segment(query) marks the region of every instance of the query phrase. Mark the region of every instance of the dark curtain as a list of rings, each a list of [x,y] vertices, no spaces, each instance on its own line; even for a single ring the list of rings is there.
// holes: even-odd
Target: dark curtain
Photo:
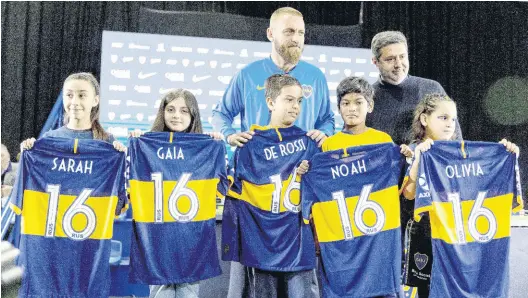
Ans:
[[[71,73],[81,71],[93,72],[99,79],[102,30],[138,32],[138,18],[140,7],[171,11],[199,11],[236,14],[255,17],[268,18],[275,9],[284,6],[290,6],[303,11],[306,23],[326,25],[356,25],[359,21],[360,2],[302,2],[298,1],[280,2],[149,2],[19,2],[10,2],[2,1],[1,6],[1,22],[2,40],[1,51],[2,67],[1,71],[2,125],[1,129],[2,141],[8,148],[12,156],[16,156],[21,141],[27,138],[37,136],[44,124],[62,87],[63,80]]]

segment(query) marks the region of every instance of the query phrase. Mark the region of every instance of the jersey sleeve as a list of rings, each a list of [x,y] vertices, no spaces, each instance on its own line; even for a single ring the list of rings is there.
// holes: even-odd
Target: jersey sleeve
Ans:
[[[115,188],[117,192],[118,202],[116,206],[115,215],[118,216],[126,212],[128,208],[129,204],[129,195],[127,191],[127,184],[128,180],[127,178],[128,174],[126,168],[127,170],[127,161],[128,157],[123,153],[119,153],[124,155],[120,157],[120,161],[116,165],[116,173]]]
[[[223,149],[223,150],[220,151],[220,156],[217,157],[217,164],[216,164],[218,176],[219,178],[219,182],[217,186],[217,197],[221,198],[225,197],[228,191],[229,185],[227,170],[224,157],[226,154],[225,146],[222,145]]]
[[[414,158],[406,158],[406,162],[403,167],[405,168],[401,171],[404,171],[404,174],[402,183],[399,190],[400,195],[403,194],[404,187],[407,185],[409,179],[410,171],[412,165],[415,159]]]
[[[416,186],[415,201],[414,218],[416,221],[420,221],[423,213],[428,212],[432,209],[432,198],[429,189],[428,177],[426,171],[426,165],[427,153],[423,153],[420,161]]]
[[[24,182],[23,184],[24,178],[25,156],[29,152],[25,151],[21,155],[20,161],[16,178],[13,188],[10,195],[10,199],[9,206],[17,215],[21,215],[23,206]]]
[[[243,94],[242,90],[243,84],[242,71],[239,71],[231,80],[222,98],[212,112],[212,124],[215,131],[219,131],[224,135],[226,140],[229,135],[236,133],[236,130],[232,127],[233,119],[244,109]]]
[[[407,158],[403,157],[405,158],[405,162],[402,162],[402,168],[400,176],[403,174],[403,178],[400,178],[401,183],[399,190],[400,195],[404,194],[403,193],[403,190],[407,183],[409,179],[409,176],[411,167],[415,160],[414,157]],[[409,145],[410,149],[414,152],[416,145],[417,144],[413,143]]]
[[[316,197],[312,187],[310,176],[310,172],[309,172],[302,176],[301,185],[301,198],[302,214],[303,220],[305,224],[309,224],[309,221],[311,217],[311,210],[315,200],[316,200]]]
[[[515,182],[514,191],[512,209],[514,213],[521,211],[524,207],[524,203],[522,195],[522,191],[520,175],[520,171],[519,167],[518,158],[516,158],[515,163],[515,175],[514,184]]]
[[[328,136],[334,135],[335,123],[334,114],[331,109],[330,102],[328,85],[325,76],[321,73],[317,83],[317,91],[315,95],[319,98],[315,99],[321,102],[320,109],[315,123],[314,128],[323,132]]]
[[[240,199],[241,194],[242,190],[242,187],[240,179],[238,177],[238,171],[241,170],[237,168],[239,156],[240,156],[240,148],[237,148],[233,157],[229,164],[228,169],[228,179],[229,181],[228,196],[238,199]]]

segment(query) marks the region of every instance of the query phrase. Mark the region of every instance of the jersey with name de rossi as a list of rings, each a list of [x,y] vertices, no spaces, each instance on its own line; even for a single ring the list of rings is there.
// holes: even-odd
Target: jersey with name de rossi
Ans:
[[[419,220],[423,212],[429,212],[433,242],[433,254],[435,258],[432,269],[431,297],[508,297],[508,288],[510,221],[512,210],[516,211],[522,208],[517,159],[515,154],[507,152],[504,145],[496,143],[455,141],[436,141],[427,152],[423,153],[419,168],[419,177],[417,185],[415,211],[415,219]]]
[[[225,158],[226,152],[224,142],[215,140],[204,134],[161,132],[149,132],[138,138],[130,138],[129,152],[130,156],[130,187],[134,227],[131,248],[131,265],[129,278],[132,282],[148,284],[165,284],[193,282],[213,277],[221,274],[217,251],[215,231],[216,198],[225,196],[227,189],[227,179]]]
[[[308,160],[320,150],[311,138],[306,136],[306,132],[295,126],[288,128],[275,128],[252,126],[255,133],[251,141],[235,151],[234,170],[234,181],[229,193],[233,197],[240,200],[238,206],[240,230],[240,262],[247,266],[272,271],[295,271],[308,270],[315,267],[315,251],[313,237],[310,227],[302,224],[300,197],[300,176],[296,175],[297,169],[302,160]]]
[[[11,207],[16,213],[22,215],[21,244],[21,263],[25,269],[25,273],[20,290],[20,296],[57,297],[108,297],[110,286],[110,272],[108,263],[115,215],[120,214],[127,204],[124,173],[125,165],[125,154],[115,150],[111,144],[103,141],[49,137],[37,140],[32,149],[23,151],[21,159],[17,185],[13,191]]]
[[[399,292],[401,267],[401,246],[400,215],[398,180],[400,166],[404,161],[399,148],[392,143],[387,143],[352,147],[316,154],[311,161],[310,170],[302,177],[302,213],[306,224],[312,216],[321,251],[321,273],[322,287],[325,297],[371,297],[388,295]]]

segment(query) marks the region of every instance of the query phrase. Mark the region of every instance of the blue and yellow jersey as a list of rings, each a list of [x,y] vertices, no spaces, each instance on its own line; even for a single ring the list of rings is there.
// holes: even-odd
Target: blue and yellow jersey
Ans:
[[[125,179],[124,175],[125,161],[125,154],[115,150],[111,144],[102,141],[59,138],[44,138],[36,141],[32,149],[23,151],[21,158],[17,187],[13,191],[11,207],[16,213],[22,216],[21,233],[21,264],[26,270],[19,293],[21,297],[33,296],[38,297],[108,297],[110,286],[109,258],[114,219],[126,205]]]
[[[222,141],[217,141],[204,134],[157,132],[149,132],[138,138],[129,138],[130,172],[130,193],[133,215],[133,234],[131,248],[131,265],[129,278],[133,283],[156,284],[168,284],[193,282],[213,277],[221,274],[218,257],[215,233],[216,198],[224,196],[227,190],[227,179],[225,159],[225,147]]]
[[[302,177],[302,214],[306,224],[312,216],[321,251],[322,265],[321,271],[322,287],[326,297],[370,297],[387,295],[399,292],[401,268],[401,239],[398,185],[397,185],[401,158],[399,147],[391,143],[353,147],[316,154],[311,161],[310,171]]]
[[[240,262],[240,229],[239,212],[238,210],[239,200],[230,196],[228,190],[228,195],[225,197],[222,218],[221,233],[221,257],[223,261],[233,261]],[[232,155],[228,163],[228,177],[231,187],[237,187],[232,185],[234,174],[234,155]],[[233,194],[234,190],[230,190],[231,194]]]
[[[295,271],[308,270],[315,267],[315,251],[313,237],[310,227],[302,224],[300,194],[300,176],[296,174],[297,166],[304,160],[308,160],[319,150],[315,142],[306,136],[306,132],[295,126],[288,128],[273,128],[252,126],[255,133],[251,141],[235,151],[233,182],[228,194],[238,200],[237,209],[240,228],[239,260],[244,265],[270,271]]]
[[[516,174],[517,160],[515,155],[507,152],[503,144],[480,142],[448,141],[436,141],[430,150],[422,154],[419,170],[419,179],[417,186],[414,219],[419,220],[424,212],[429,212],[434,259],[432,268],[431,297],[508,297],[508,266],[510,227],[510,218],[512,210],[517,211],[522,208],[519,178]]]
[[[348,132],[344,131],[339,132],[334,135],[327,138],[324,142],[322,146],[322,150],[323,152],[341,149],[349,147],[367,145],[385,143],[389,142],[393,142],[391,137],[387,134],[381,131],[369,128],[363,133],[355,135]]]

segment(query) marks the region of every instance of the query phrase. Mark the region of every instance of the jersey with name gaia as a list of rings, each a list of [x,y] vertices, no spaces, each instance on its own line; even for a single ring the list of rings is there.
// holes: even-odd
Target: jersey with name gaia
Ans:
[[[114,219],[126,205],[125,176],[125,154],[115,150],[111,144],[97,140],[70,139],[49,137],[37,140],[31,150],[23,150],[18,178],[20,182],[13,193],[11,207],[16,213],[22,215],[21,244],[21,263],[26,271],[18,294],[22,297],[108,297],[110,288],[110,271],[109,262]]]
[[[133,234],[131,248],[131,264],[129,278],[133,283],[156,284],[163,285],[168,284],[193,282],[213,277],[221,274],[217,251],[215,231],[216,197],[223,197],[227,189],[227,180],[225,160],[225,147],[222,141],[213,140],[209,135],[188,133],[150,132],[138,138],[129,138],[130,170],[130,187],[133,216]]]
[[[516,155],[506,151],[504,145],[496,143],[455,141],[436,141],[428,151],[422,154],[419,168],[414,219],[419,220],[424,212],[429,212],[434,258],[432,268],[430,297],[508,297],[509,265],[510,223],[511,212],[522,209],[522,204]]]
[[[290,272],[313,269],[315,265],[315,251],[313,237],[310,227],[302,224],[300,198],[300,178],[296,173],[297,167],[303,160],[307,160],[319,151],[315,142],[306,136],[306,132],[295,126],[288,128],[275,128],[252,126],[255,133],[251,141],[235,151],[233,183],[230,188],[229,195],[239,200],[237,208],[240,231],[239,257],[242,264],[264,270]]]
[[[398,182],[399,171],[402,160],[399,147],[391,143],[379,144],[353,147],[316,154],[311,161],[311,169],[302,177],[302,213],[306,224],[312,216],[321,251],[321,264],[320,273],[324,297],[370,297],[390,295],[399,292],[401,267],[401,241]]]

